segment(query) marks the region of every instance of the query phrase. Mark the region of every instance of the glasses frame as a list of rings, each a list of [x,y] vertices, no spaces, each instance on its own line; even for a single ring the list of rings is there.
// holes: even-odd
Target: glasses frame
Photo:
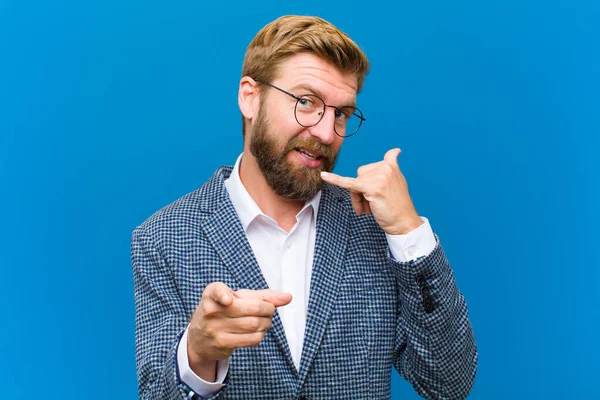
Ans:
[[[301,126],[308,128],[315,126],[322,121],[324,115],[327,107],[334,108],[336,111],[341,112],[341,108],[331,105],[326,104],[320,97],[314,94],[307,93],[300,96],[297,96],[274,85],[270,83],[263,81],[259,79],[255,79],[255,81],[273,88],[295,99],[296,100],[296,104],[294,108],[294,116],[298,124]],[[305,96],[309,96],[314,97],[320,100],[323,104],[323,111],[318,121],[311,125],[305,125],[300,122],[296,114],[299,101]],[[358,132],[361,127],[363,122],[367,120],[362,116],[362,111],[355,107],[353,107],[356,111],[352,114],[358,118],[359,118],[359,124],[357,128],[350,134],[345,135],[341,135],[336,131],[334,123],[334,131],[336,135],[340,137],[345,138],[352,136]]]

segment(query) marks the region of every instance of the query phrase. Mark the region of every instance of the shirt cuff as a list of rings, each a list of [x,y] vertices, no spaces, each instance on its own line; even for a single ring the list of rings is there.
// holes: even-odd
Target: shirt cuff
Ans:
[[[388,235],[386,232],[386,237],[391,254],[394,259],[399,262],[404,262],[413,261],[419,258],[427,256],[435,249],[436,244],[436,240],[428,219],[424,217],[419,217],[423,222],[419,227],[404,235]]]
[[[199,377],[191,368],[189,364],[187,349],[188,328],[187,327],[181,338],[177,351],[177,360],[181,381],[185,384],[201,397],[211,397],[220,390],[224,386],[223,382],[227,374],[229,365],[229,359],[222,360],[217,362],[217,378],[215,382],[208,382]]]

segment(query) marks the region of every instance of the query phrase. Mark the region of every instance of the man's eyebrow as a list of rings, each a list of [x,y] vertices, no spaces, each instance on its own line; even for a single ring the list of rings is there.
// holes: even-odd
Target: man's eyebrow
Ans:
[[[324,100],[323,94],[318,90],[312,86],[308,84],[298,84],[300,85],[293,86],[291,90],[290,90],[294,95],[299,97],[306,94],[313,94],[319,97]],[[340,105],[333,105],[339,108],[349,106],[356,107],[356,102],[354,99],[350,104]]]
[[[308,84],[300,84],[293,87],[292,87],[291,91],[295,92],[294,94],[298,96],[301,96],[305,94],[314,94],[322,98],[323,98],[323,96],[321,92],[312,86]]]

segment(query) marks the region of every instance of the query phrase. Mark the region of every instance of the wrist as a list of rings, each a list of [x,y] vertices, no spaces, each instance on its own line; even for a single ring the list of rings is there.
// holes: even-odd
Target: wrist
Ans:
[[[385,232],[390,235],[405,235],[420,227],[424,222],[417,216],[406,220],[394,225]]]
[[[188,344],[187,349],[188,363],[191,370],[198,376],[202,379],[208,382],[213,382],[216,380],[217,366],[217,360],[208,359],[208,358],[200,356],[197,352],[193,351],[190,345],[188,335]]]
[[[196,355],[188,350],[188,359],[189,365],[193,372],[199,377],[207,382],[213,382],[216,380],[217,370],[217,361],[204,359]]]

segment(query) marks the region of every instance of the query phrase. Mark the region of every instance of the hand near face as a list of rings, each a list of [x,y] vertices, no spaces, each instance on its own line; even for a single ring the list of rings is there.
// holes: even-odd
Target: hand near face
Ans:
[[[277,307],[287,305],[292,299],[291,294],[278,292],[270,290],[249,290],[243,289],[235,292],[222,282],[215,282],[208,285],[203,292],[201,300],[192,318],[188,331],[188,358],[191,368],[202,378],[208,381],[214,381],[217,360],[224,360],[237,348],[256,346],[262,341],[267,331],[271,326],[271,318],[274,314]]]
[[[350,190],[353,207],[357,215],[372,213],[375,219],[383,230],[390,235],[406,234],[423,224],[416,211],[409,194],[406,180],[400,170],[397,160],[401,150],[396,148],[388,151],[382,161],[362,166],[357,170],[358,174],[357,178],[343,177],[332,173],[322,172],[321,177],[326,182]]]

